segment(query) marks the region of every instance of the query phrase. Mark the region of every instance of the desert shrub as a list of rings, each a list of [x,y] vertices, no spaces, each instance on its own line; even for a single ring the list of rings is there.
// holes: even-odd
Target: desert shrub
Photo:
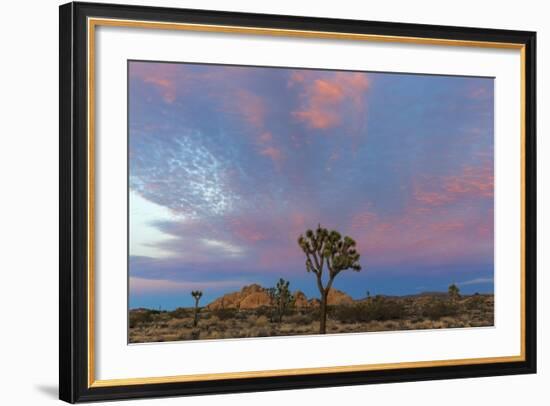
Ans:
[[[293,315],[292,315],[286,319],[286,322],[301,325],[306,325],[310,324],[314,321],[318,321],[319,317],[318,313],[317,315],[316,315],[311,312],[307,313],[297,313]]]
[[[321,312],[319,307],[312,307],[314,308],[309,308],[305,313],[303,312],[300,314],[305,314],[310,317],[311,317],[312,321],[319,321],[319,319],[321,316]]]
[[[331,306],[328,310],[330,318],[337,320],[343,323],[352,323],[365,322],[369,321],[369,316],[366,310],[365,304],[361,303],[359,304],[345,305]]]
[[[269,319],[265,316],[259,316],[255,321],[255,326],[260,327],[264,327],[268,325],[269,323]]]
[[[465,302],[465,307],[469,310],[474,310],[483,308],[485,304],[485,299],[483,296],[479,295],[475,295],[471,297]]]
[[[269,336],[268,330],[264,329],[265,328],[261,328],[257,331],[256,336],[259,337],[265,337]]]
[[[364,302],[348,305],[344,305],[334,306],[329,309],[331,317],[344,323],[354,323],[369,322],[374,320],[381,321],[399,319],[405,317],[405,305],[399,301],[382,297],[377,297]]]
[[[249,315],[251,312],[247,310],[237,310],[234,316],[235,319],[238,320],[247,320]]]
[[[218,317],[218,319],[224,321],[222,320],[234,319],[238,313],[236,309],[230,308],[220,308],[213,311],[214,316]]]
[[[405,304],[398,300],[385,298],[380,296],[376,296],[373,300],[369,300],[366,304],[366,310],[369,315],[370,320],[376,320],[381,321],[399,319],[405,317]]]
[[[130,312],[129,319],[129,324],[130,328],[132,328],[136,327],[141,324],[145,324],[149,323],[154,320],[153,319],[152,312],[145,310],[146,311]]]
[[[196,328],[195,328],[191,331],[190,338],[193,340],[198,340],[200,337],[201,332],[200,329]]]
[[[426,317],[432,320],[437,320],[443,317],[456,315],[458,312],[458,306],[450,301],[439,299],[433,299],[424,305],[422,310],[422,314]]]
[[[265,316],[268,318],[270,318],[271,317],[273,313],[273,309],[272,309],[268,306],[262,306],[255,309],[255,314],[258,316]]]
[[[182,307],[178,307],[178,308],[170,312],[170,315],[175,318],[185,318],[191,315],[190,311],[187,309]]]

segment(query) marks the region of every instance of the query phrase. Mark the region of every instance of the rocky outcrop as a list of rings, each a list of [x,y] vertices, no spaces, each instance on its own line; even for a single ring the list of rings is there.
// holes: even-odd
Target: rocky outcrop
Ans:
[[[261,292],[254,292],[247,295],[240,301],[239,309],[254,309],[259,307],[268,306],[271,304],[271,300],[267,292],[263,291]]]
[[[343,292],[339,290],[332,288],[329,293],[327,299],[327,304],[330,305],[345,305],[352,304],[354,301],[350,296]]]
[[[309,303],[307,298],[305,294],[298,290],[293,293],[293,294],[295,302],[295,307],[300,308],[309,307]]]
[[[212,310],[224,308],[252,309],[264,306],[269,306],[271,302],[270,297],[266,289],[257,284],[253,284],[243,287],[240,291],[227,294],[215,300],[206,306],[207,309]]]
[[[246,309],[254,309],[271,305],[271,299],[267,289],[257,284],[253,284],[243,287],[240,291],[229,293],[218,298],[205,307],[209,310],[214,310],[223,308]],[[331,305],[350,304],[354,302],[352,298],[343,292],[333,288],[328,294],[327,303]],[[320,303],[319,299],[313,298],[308,300],[307,296],[301,291],[298,290],[293,293],[295,300],[295,305],[297,308],[318,307]]]
[[[320,306],[320,300],[316,298],[311,298],[313,299],[308,300],[308,307],[310,307],[315,308]]]

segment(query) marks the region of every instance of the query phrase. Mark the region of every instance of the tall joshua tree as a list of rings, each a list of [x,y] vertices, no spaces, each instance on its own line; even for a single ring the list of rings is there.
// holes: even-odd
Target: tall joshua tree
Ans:
[[[306,231],[305,235],[300,235],[298,239],[298,243],[306,256],[306,266],[307,272],[311,272],[315,275],[318,288],[321,296],[320,305],[320,334],[326,334],[327,299],[334,280],[339,273],[348,269],[358,272],[362,269],[359,263],[360,255],[356,249],[356,242],[350,237],[346,236],[342,238],[341,234],[335,230],[329,231],[319,225],[315,231],[309,230]],[[328,272],[327,276],[323,279],[325,266]]]
[[[192,291],[191,294],[195,300],[194,315],[193,327],[197,327],[198,321],[199,303],[200,299],[202,296],[202,291],[196,290],[197,291]]]

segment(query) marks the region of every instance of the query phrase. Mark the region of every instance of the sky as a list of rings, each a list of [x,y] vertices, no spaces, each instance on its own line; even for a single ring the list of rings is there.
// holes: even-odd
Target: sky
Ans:
[[[298,235],[319,224],[356,239],[362,271],[345,271],[337,276],[333,286],[357,298],[378,294],[400,295],[443,290],[455,282],[464,293],[493,292],[493,150],[494,84],[492,78],[175,63],[130,61],[128,78],[129,164],[129,308],[143,307],[167,309],[193,305],[190,290],[203,290],[202,305],[253,282],[269,288],[281,277],[290,281],[291,290],[300,289],[309,297],[319,297],[314,276],[306,272],[304,255],[297,243]]]

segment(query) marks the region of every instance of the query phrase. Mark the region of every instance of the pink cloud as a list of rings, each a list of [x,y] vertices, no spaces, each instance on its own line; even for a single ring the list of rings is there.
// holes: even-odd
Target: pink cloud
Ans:
[[[288,83],[288,86],[291,87],[295,85],[296,84],[304,82],[306,79],[306,75],[307,75],[306,71],[300,71],[296,70],[291,73]]]
[[[474,215],[466,208],[477,202],[485,201],[493,197],[493,167],[487,162],[476,166],[464,166],[456,175],[426,178],[414,185],[411,198],[404,210],[394,215],[382,216],[376,215],[369,206],[350,218],[350,230],[352,235],[358,242],[359,251],[365,254],[367,263],[395,264],[413,261],[429,265],[434,265],[460,261],[464,258],[488,259],[492,256],[494,222],[492,208],[482,209]]]
[[[260,142],[263,143],[268,143],[272,141],[273,139],[272,135],[271,133],[266,131],[267,132],[262,133],[259,137]]]
[[[282,154],[281,150],[272,146],[270,146],[261,150],[259,154],[270,157],[274,162],[280,162],[282,158]]]
[[[351,222],[351,228],[353,232],[356,232],[367,228],[371,226],[377,219],[377,215],[369,207],[365,210],[358,213],[353,216]]]
[[[448,220],[446,221],[435,223],[430,225],[430,228],[435,231],[442,232],[453,231],[462,230],[465,226],[463,222],[457,221]]]
[[[428,206],[441,206],[449,204],[461,199],[470,198],[492,198],[494,191],[494,172],[492,166],[487,162],[477,166],[468,165],[463,167],[459,174],[430,179],[422,185],[416,184],[414,190],[414,197],[418,202]]]
[[[268,113],[267,103],[261,96],[246,90],[239,89],[228,92],[232,97],[226,99],[225,104],[227,109],[238,113],[244,120],[247,125],[249,130],[246,134],[250,137],[252,143],[255,144],[258,154],[268,158],[277,165],[281,163],[283,156],[281,149],[276,145],[276,141],[267,127],[266,120]]]
[[[456,195],[467,195],[475,197],[493,197],[494,181],[493,169],[490,165],[486,164],[480,167],[470,166],[465,166],[462,173],[457,176],[451,176],[446,178],[444,187],[447,192]]]
[[[233,234],[237,236],[242,240],[248,243],[254,243],[265,240],[269,237],[265,233],[261,231],[258,225],[251,221],[245,219],[239,218],[234,218],[229,221],[229,226]]]
[[[317,107],[310,106],[310,109],[306,111],[296,111],[291,114],[300,121],[303,121],[307,123],[309,127],[316,129],[325,129],[333,127],[340,123],[340,117],[336,113],[317,108]]]
[[[320,78],[314,73],[299,72],[290,74],[289,84],[293,86],[299,84],[302,88],[301,97],[301,106],[290,114],[297,120],[305,123],[308,127],[316,129],[327,129],[341,124],[343,112],[349,102],[357,112],[362,112],[364,108],[363,100],[370,83],[364,73],[337,72],[329,75],[325,74]]]
[[[163,98],[165,102],[170,104],[174,102],[176,98],[176,86],[174,81],[163,78],[156,77],[152,76],[148,76],[143,79],[145,83],[150,83],[160,88],[161,93]]]
[[[169,64],[156,64],[141,62],[131,62],[130,73],[131,77],[142,79],[143,82],[154,86],[157,88],[165,102],[169,104],[173,103],[177,99],[178,85],[183,79],[178,73],[177,65]]]
[[[381,220],[376,219],[363,229],[357,229],[355,237],[358,243],[358,249],[363,255],[367,264],[394,264],[405,263],[414,261],[428,265],[443,264],[459,261],[465,258],[486,258],[492,251],[492,236],[489,232],[492,227],[492,218],[487,217],[484,221],[484,232],[480,233],[474,221],[461,214],[453,214],[441,212],[419,214],[413,210],[408,210],[401,214]]]
[[[247,90],[240,89],[235,93],[236,99],[231,101],[247,122],[254,127],[258,129],[263,129],[266,113],[266,108],[264,100],[259,96]]]

